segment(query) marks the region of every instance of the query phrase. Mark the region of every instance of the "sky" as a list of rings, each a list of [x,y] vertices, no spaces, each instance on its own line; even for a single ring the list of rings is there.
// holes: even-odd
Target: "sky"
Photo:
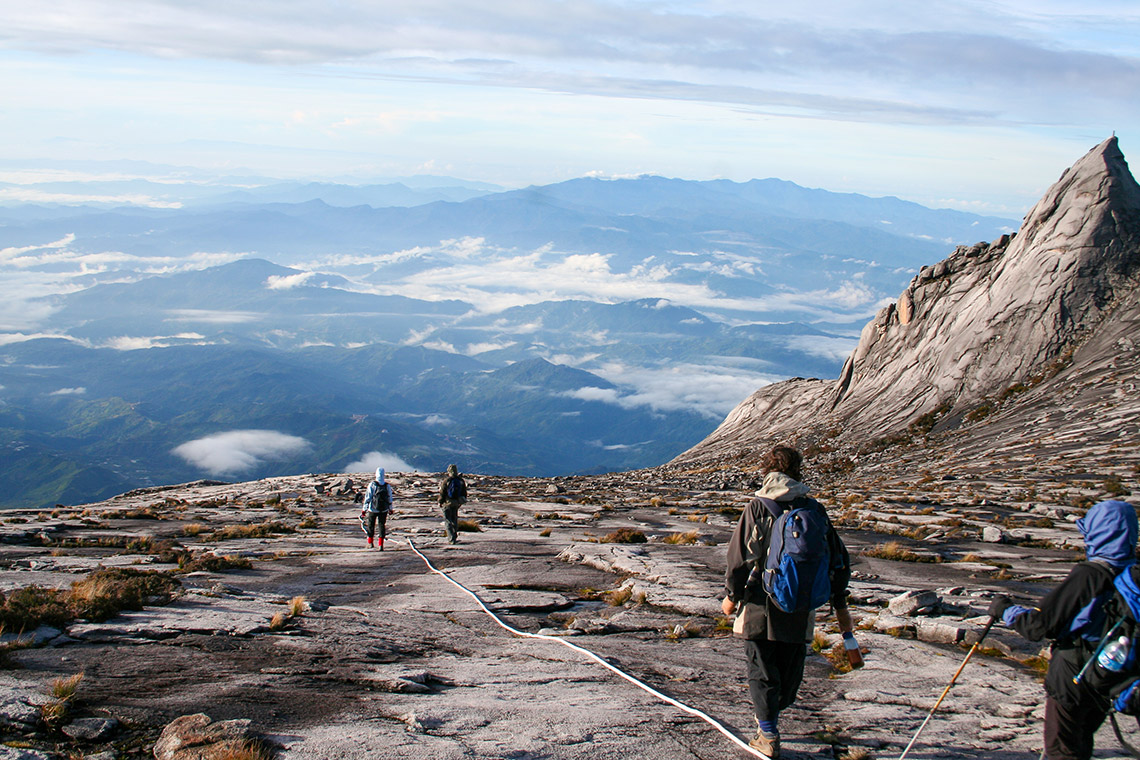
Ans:
[[[827,190],[898,196],[932,206],[1019,217],[1080,155],[1116,131],[1125,155],[1140,150],[1140,7],[1131,0],[956,0],[798,3],[646,0],[343,0],[317,3],[292,0],[0,0],[0,183],[91,173],[162,177],[172,181],[231,174],[362,182],[420,174],[445,175],[515,187],[580,177],[654,174],[691,179],[776,177]],[[104,162],[143,161],[182,171]]]

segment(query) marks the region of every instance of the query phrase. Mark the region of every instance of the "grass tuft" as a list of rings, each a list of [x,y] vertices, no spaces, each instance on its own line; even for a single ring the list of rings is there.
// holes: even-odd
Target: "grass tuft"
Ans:
[[[601,543],[622,543],[626,544],[639,543],[646,543],[647,539],[642,531],[628,527],[623,527],[612,532],[601,538]]]
[[[306,599],[304,595],[292,597],[289,603],[289,614],[294,617],[298,617],[303,615],[305,611]]]
[[[460,532],[483,532],[483,530],[479,523],[473,520],[467,519],[461,519],[457,521],[457,530]]]
[[[673,533],[663,538],[662,541],[667,544],[678,545],[688,545],[695,544],[699,537],[699,530],[691,530],[693,531]]]

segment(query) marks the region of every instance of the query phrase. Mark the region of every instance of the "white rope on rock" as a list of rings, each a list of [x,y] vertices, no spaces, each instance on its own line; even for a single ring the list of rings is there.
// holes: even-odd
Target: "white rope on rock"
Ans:
[[[501,627],[511,633],[520,637],[545,640],[555,642],[582,654],[641,689],[684,712],[703,720],[722,734],[740,749],[752,756],[770,760],[768,756],[750,746],[717,720],[705,713],[664,694],[633,676],[621,670],[596,654],[561,637],[531,633],[519,630],[507,624],[488,608],[478,595],[442,571],[433,566],[429,559],[416,547],[411,538],[406,538],[407,544],[423,561],[432,573],[436,573],[474,599],[483,611]]]

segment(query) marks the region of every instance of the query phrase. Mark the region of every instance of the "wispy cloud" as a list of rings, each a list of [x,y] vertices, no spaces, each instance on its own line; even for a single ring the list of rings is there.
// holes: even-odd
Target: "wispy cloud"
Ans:
[[[189,441],[174,448],[171,452],[189,463],[213,475],[227,475],[251,470],[266,460],[284,459],[302,453],[312,445],[303,438],[275,431],[274,430],[233,430]]]

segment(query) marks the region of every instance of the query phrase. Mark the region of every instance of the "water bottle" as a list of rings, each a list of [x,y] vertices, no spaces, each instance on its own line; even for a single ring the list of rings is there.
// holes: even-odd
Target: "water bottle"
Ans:
[[[1130,641],[1129,637],[1122,635],[1120,637],[1112,641],[1100,651],[1097,657],[1097,663],[1104,669],[1111,672],[1122,672],[1130,651]]]
[[[860,668],[865,664],[858,644],[853,633],[849,631],[842,632],[843,641],[850,666],[854,669]]]

